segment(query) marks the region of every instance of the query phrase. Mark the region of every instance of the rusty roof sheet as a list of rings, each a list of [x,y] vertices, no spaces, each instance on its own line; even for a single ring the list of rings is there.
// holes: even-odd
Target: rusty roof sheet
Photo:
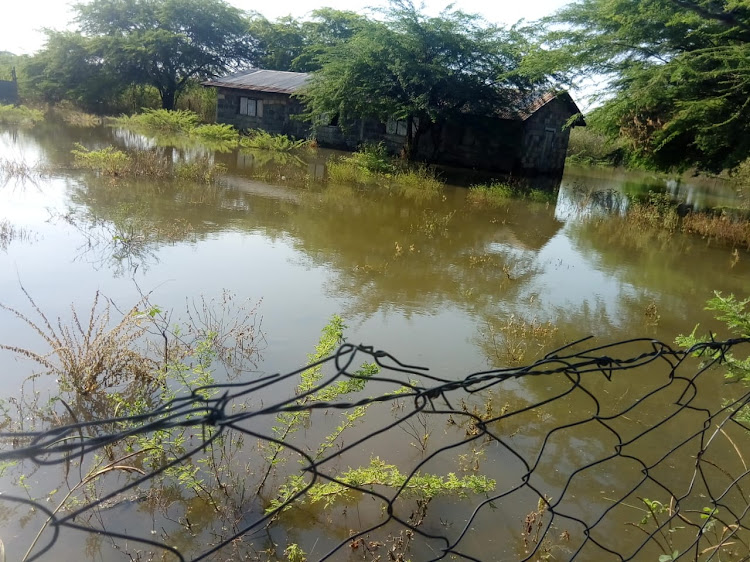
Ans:
[[[253,91],[268,92],[291,94],[298,90],[308,82],[311,77],[310,73],[303,73],[258,69],[251,69],[204,82],[204,86],[220,87]],[[507,106],[496,109],[496,115],[502,119],[517,120],[525,121],[537,111],[558,97],[569,106],[571,115],[579,114],[580,110],[567,92],[559,93],[549,91],[541,93],[534,93],[523,95],[517,92],[509,97],[513,100]],[[585,121],[580,117],[573,126],[585,125]]]
[[[256,69],[251,69],[201,83],[205,86],[222,87],[247,90],[292,94],[308,82],[310,77],[308,73],[303,73]]]
[[[535,113],[549,103],[558,98],[568,106],[571,116],[579,114],[578,118],[572,126],[585,126],[585,122],[577,105],[567,92],[558,92],[548,91],[540,93],[534,93],[525,96],[517,95],[514,100],[510,102],[508,106],[500,108],[496,111],[496,115],[503,119],[526,121]]]

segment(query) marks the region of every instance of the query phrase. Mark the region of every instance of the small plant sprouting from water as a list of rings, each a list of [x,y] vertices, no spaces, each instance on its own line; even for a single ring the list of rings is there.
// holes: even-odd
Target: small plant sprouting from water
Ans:
[[[32,235],[30,231],[22,227],[14,226],[9,220],[0,220],[0,251],[5,251],[13,241],[26,241],[31,239]]]
[[[137,130],[148,131],[157,133],[178,134],[189,134],[198,126],[198,115],[193,112],[185,110],[177,110],[173,111],[162,109],[144,109],[142,113],[129,116],[122,116],[113,120],[113,124]]]
[[[71,306],[71,322],[65,324],[61,318],[51,321],[38,306],[29,293],[21,287],[36,318],[17,309],[0,303],[0,308],[16,317],[40,336],[49,347],[47,353],[40,353],[13,345],[0,344],[0,349],[10,351],[35,362],[49,373],[59,377],[61,385],[83,395],[88,395],[106,386],[111,386],[126,380],[135,381],[148,385],[155,381],[156,363],[137,349],[137,342],[142,339],[147,329],[136,306],[124,315],[116,325],[110,326],[110,303],[100,304],[100,293],[96,293],[88,317],[82,320],[75,308]]]
[[[496,359],[511,365],[516,365],[528,360],[530,355],[534,357],[551,343],[557,332],[557,327],[550,322],[541,322],[535,319],[527,320],[512,314],[496,325],[488,324],[487,336],[490,346]]]

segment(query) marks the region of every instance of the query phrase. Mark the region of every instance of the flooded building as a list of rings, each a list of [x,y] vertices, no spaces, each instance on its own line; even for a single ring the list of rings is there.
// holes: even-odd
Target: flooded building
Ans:
[[[558,174],[563,170],[571,126],[585,126],[577,105],[567,93],[547,92],[531,96],[517,96],[511,107],[498,107],[493,117],[466,114],[460,121],[441,123],[440,127],[421,137],[417,149],[418,158],[435,163],[504,172]],[[382,142],[393,152],[399,152],[406,141],[406,122],[393,120],[384,123],[366,117],[342,128],[335,117],[313,126],[299,117],[304,111],[303,103],[294,96],[310,79],[310,74],[258,69],[253,69],[204,82],[204,86],[217,88],[217,122],[231,124],[241,130],[260,129],[276,134],[283,134],[298,138],[315,138],[320,145],[353,151],[364,142]]]

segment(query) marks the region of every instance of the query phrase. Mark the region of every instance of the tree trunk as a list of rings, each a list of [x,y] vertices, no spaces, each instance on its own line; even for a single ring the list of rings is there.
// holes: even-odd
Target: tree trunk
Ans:
[[[176,98],[176,87],[169,86],[162,91],[161,90],[162,108],[166,110],[174,110],[175,106]]]

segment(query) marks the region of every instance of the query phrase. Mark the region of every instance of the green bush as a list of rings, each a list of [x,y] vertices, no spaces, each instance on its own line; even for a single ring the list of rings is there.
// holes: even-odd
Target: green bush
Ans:
[[[240,147],[245,148],[278,151],[288,151],[301,148],[307,145],[309,141],[303,140],[295,140],[285,135],[275,135],[263,130],[258,129],[248,131],[248,136],[244,137],[240,139]]]
[[[207,124],[196,127],[192,132],[193,135],[201,139],[214,142],[238,144],[239,138],[239,133],[232,125],[226,124]]]
[[[190,111],[183,110],[173,111],[162,109],[145,109],[142,113],[129,116],[122,116],[114,120],[115,124],[125,127],[145,131],[158,133],[185,134],[189,134],[198,126],[198,115]]]
[[[113,146],[109,146],[99,150],[91,150],[87,149],[82,145],[76,142],[75,147],[71,152],[74,157],[74,167],[93,170],[108,175],[116,176],[125,174],[129,171],[131,163],[131,159],[129,155]]]
[[[0,124],[9,125],[29,126],[41,121],[44,119],[44,112],[22,105],[17,106],[11,105],[0,105]]]

